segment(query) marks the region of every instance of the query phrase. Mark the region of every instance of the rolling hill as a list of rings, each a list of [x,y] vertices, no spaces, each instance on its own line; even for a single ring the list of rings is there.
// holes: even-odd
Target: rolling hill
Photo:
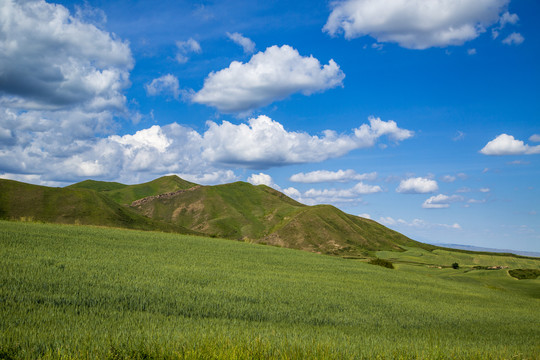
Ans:
[[[97,191],[79,186],[56,188],[33,185],[15,181],[0,179],[0,219],[35,221],[68,224],[81,224],[147,230],[152,230],[183,233],[184,234],[194,234],[194,232],[173,224],[164,223],[142,216],[129,208],[118,204],[105,195]],[[100,189],[108,188],[107,184],[113,183],[84,182]]]
[[[90,180],[83,181],[69,186],[67,188],[85,189],[94,190],[102,193],[119,204],[126,205],[130,204],[134,201],[142,198],[191,188],[197,185],[182,179],[176,176],[164,176],[149,182],[135,185],[126,185],[114,182],[105,182]]]
[[[365,251],[382,250],[400,250],[402,245],[421,247],[427,249],[436,247],[414,241],[373,221],[347,214],[331,205],[306,206],[265,185],[254,186],[243,181],[229,184],[214,186],[200,186],[170,194],[166,196],[145,198],[132,203],[131,207],[147,217],[180,225],[184,227],[207,235],[273,245],[316,252],[344,255],[356,255]]]
[[[176,176],[166,176],[146,183],[134,185],[88,180],[62,188],[53,188],[33,185],[7,180],[0,180],[0,219],[28,219],[46,222],[96,225],[197,234],[343,256],[353,256],[364,255],[368,252],[384,250],[402,250],[405,245],[431,250],[437,247],[414,241],[371,220],[347,214],[331,205],[306,206],[265,185],[256,186],[243,182],[212,186],[202,186],[184,180]]]

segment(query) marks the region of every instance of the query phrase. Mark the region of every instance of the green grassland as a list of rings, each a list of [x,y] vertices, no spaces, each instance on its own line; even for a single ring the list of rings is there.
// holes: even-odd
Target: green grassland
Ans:
[[[409,249],[404,252],[377,252],[378,257],[396,260],[394,270],[360,261],[250,243],[177,234],[66,225],[42,224],[0,221],[0,359],[96,358],[183,359],[540,359],[540,279],[518,280],[508,275],[508,270],[472,270],[473,265],[505,265],[515,268],[539,269],[540,260],[511,257],[467,254],[442,250]],[[448,266],[455,260],[461,265],[457,271]]]

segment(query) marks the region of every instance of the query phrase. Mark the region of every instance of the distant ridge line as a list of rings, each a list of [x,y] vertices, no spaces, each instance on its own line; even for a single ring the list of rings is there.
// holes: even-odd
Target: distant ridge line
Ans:
[[[540,252],[524,251],[508,249],[500,249],[481,247],[469,245],[454,244],[444,243],[431,243],[432,245],[444,247],[469,251],[483,251],[499,253],[510,253],[522,256],[535,257],[540,257]]]

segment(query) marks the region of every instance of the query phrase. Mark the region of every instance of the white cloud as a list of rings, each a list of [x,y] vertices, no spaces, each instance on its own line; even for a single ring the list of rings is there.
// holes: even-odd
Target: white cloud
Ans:
[[[388,226],[404,226],[411,227],[419,229],[426,229],[441,228],[457,230],[462,230],[462,227],[458,223],[450,224],[429,223],[422,219],[414,219],[409,222],[402,219],[395,219],[391,217],[381,217],[378,222]]]
[[[468,176],[464,173],[459,173],[455,175],[445,175],[440,178],[440,180],[444,182],[451,183],[457,180],[458,179],[463,180],[467,179]]]
[[[474,48],[470,48],[472,49],[468,49],[467,52],[468,55],[475,55],[477,54],[477,50]]]
[[[428,209],[437,209],[446,208],[450,207],[450,204],[454,202],[464,201],[464,197],[457,195],[448,196],[443,194],[438,194],[440,195],[433,196],[429,198],[423,203],[422,207]]]
[[[356,173],[352,168],[347,170],[330,171],[324,170],[319,170],[306,173],[298,173],[291,176],[289,180],[293,182],[304,183],[338,182],[358,181],[367,180],[375,180],[378,174],[375,172],[360,174]]]
[[[507,11],[501,15],[500,20],[499,18],[500,27],[503,28],[507,25],[505,24],[515,24],[518,22],[519,18],[517,14],[511,14]]]
[[[500,35],[500,31],[508,24],[516,24],[519,20],[519,18],[517,14],[511,14],[507,11],[501,15],[499,19],[499,26],[496,27],[492,29],[492,38],[495,39]]]
[[[215,171],[199,173],[200,174],[179,173],[175,175],[177,175],[185,180],[204,185],[209,184],[218,184],[229,183],[235,181],[239,179],[232,170],[215,170]]]
[[[438,190],[438,185],[436,181],[428,178],[417,177],[415,178],[409,178],[401,181],[399,185],[396,190],[396,192],[401,193],[413,194],[430,193],[434,192]]]
[[[110,137],[111,140],[123,145],[136,149],[145,148],[154,149],[160,153],[164,153],[172,142],[164,133],[162,127],[155,125],[150,128],[138,131],[133,135],[126,135],[122,136],[114,135]]]
[[[489,188],[480,188],[479,191],[485,193],[487,193],[491,191],[491,189]]]
[[[456,177],[451,175],[445,175],[441,177],[441,181],[445,182],[449,182],[450,183],[455,181],[456,179]]]
[[[310,189],[304,192],[303,193],[292,187],[284,190],[284,193],[298,201],[309,205],[322,204],[330,204],[358,202],[361,201],[361,195],[378,193],[383,191],[381,187],[377,185],[370,185],[359,182],[354,187],[346,189]]]
[[[229,67],[219,71],[210,73],[205,80],[203,88],[193,96],[192,101],[198,103],[215,107],[220,111],[225,113],[246,112],[264,106],[298,92],[308,95],[342,85],[345,75],[334,61],[330,60],[328,64],[321,67],[320,62],[312,56],[306,57],[301,56],[298,51],[287,45],[281,47],[273,46],[252,56],[248,63],[232,62]]]
[[[385,122],[377,118],[370,117],[370,124],[363,124],[349,135],[339,135],[335,132],[330,130],[324,131],[322,136],[310,135],[306,133],[286,131],[282,125],[266,116],[262,115],[256,118],[249,119],[248,124],[242,124],[236,125],[226,121],[219,125],[211,121],[207,123],[209,128],[204,134],[205,147],[202,156],[210,162],[248,167],[261,169],[281,165],[324,161],[324,160],[341,156],[355,149],[373,146],[380,137],[385,135],[396,142],[412,136],[412,131],[398,128],[396,123],[392,121]]]
[[[270,175],[261,172],[261,173],[257,174],[253,174],[246,180],[250,183],[254,185],[265,185],[274,188],[278,190],[282,189],[275,183]]]
[[[538,134],[532,134],[534,135],[530,136],[529,141],[534,142],[540,142],[540,135]]]
[[[488,200],[483,199],[479,200],[480,199],[471,199],[467,200],[467,203],[470,204],[479,204],[484,203]]]
[[[283,190],[283,193],[290,197],[294,199],[300,199],[302,195],[301,195],[300,191],[293,187],[290,187]]]
[[[479,152],[485,155],[512,155],[535,154],[540,154],[540,145],[534,146],[530,146],[524,143],[523,141],[515,139],[513,136],[505,134],[501,134],[494,139],[488,142]]]
[[[520,33],[513,32],[503,40],[502,41],[503,44],[510,45],[519,45],[524,42],[525,39],[524,38]]]
[[[0,135],[3,147],[0,153],[0,171],[7,175],[25,174],[40,177],[42,183],[59,182],[79,176],[93,176],[106,173],[109,168],[94,157],[86,157],[84,153],[91,152],[96,142],[95,137],[110,135],[115,127],[115,117],[136,119],[138,114],[129,114],[123,92],[129,85],[129,72],[133,66],[133,59],[128,43],[86,21],[92,16],[105,22],[99,11],[91,14],[89,9],[79,10],[77,17],[72,15],[65,7],[40,1],[1,1],[0,6],[0,54]]]
[[[171,94],[177,100],[180,94],[179,82],[177,78],[171,74],[167,74],[152,80],[151,84],[146,84],[145,88],[149,96],[156,96],[160,94]]]
[[[403,47],[413,49],[425,49],[431,47],[444,47],[452,45],[460,45],[477,37],[489,26],[499,21],[499,15],[505,8],[510,0],[486,0],[466,1],[444,0],[421,1],[417,0],[380,0],[376,1],[366,0],[346,0],[333,3],[332,11],[323,30],[334,36],[342,32],[347,39],[369,35],[375,38],[379,42],[395,42]]]
[[[246,54],[252,54],[255,50],[255,43],[250,39],[237,32],[231,34],[231,33],[227,32],[227,35],[232,41],[241,46]]]
[[[379,217],[379,222],[386,225],[394,225],[398,222],[396,220],[391,217],[381,217],[380,219]]]
[[[367,213],[361,213],[363,214],[359,214],[358,216],[366,219],[371,219],[371,215]]]
[[[186,63],[189,59],[189,54],[194,53],[199,54],[202,52],[202,48],[198,42],[192,38],[185,41],[177,41],[176,43],[177,49],[177,53],[176,58],[177,62],[181,64]]]
[[[60,110],[69,107],[80,107],[87,111],[100,112],[112,109],[124,110],[125,98],[121,91],[129,85],[129,72],[133,66],[133,60],[128,44],[88,23],[70,15],[69,11],[61,5],[48,4],[44,1],[16,1],[4,0],[0,6],[0,21],[2,28],[0,35],[0,70],[0,106],[20,111],[37,110]]]
[[[209,122],[207,131],[201,133],[175,123],[164,126],[155,125],[131,134],[102,137],[96,136],[96,124],[102,123],[104,133],[110,120],[109,113],[101,120],[95,118],[93,114],[68,112],[54,113],[65,120],[59,126],[52,120],[43,117],[44,113],[29,112],[19,115],[5,108],[0,114],[0,135],[5,142],[0,154],[0,171],[6,174],[41,174],[43,181],[75,181],[90,177],[105,180],[112,180],[130,183],[145,181],[164,174],[184,174],[200,183],[219,182],[222,178],[236,179],[233,173],[223,173],[223,166],[243,167],[260,169],[296,163],[320,162],[325,159],[341,156],[352,150],[372,146],[383,134],[395,140],[403,139],[408,131],[397,127],[393,121],[387,123],[375,118],[370,118],[370,124],[364,124],[347,135],[339,135],[327,129],[321,137],[303,133],[286,131],[281,124],[265,116],[251,119],[249,123],[236,125],[225,121],[221,124]],[[354,179],[371,178],[371,174],[355,174]],[[371,188],[363,189],[357,184],[356,193],[369,192]],[[64,136],[62,132],[70,132],[71,136]],[[75,123],[72,117],[80,120]]]

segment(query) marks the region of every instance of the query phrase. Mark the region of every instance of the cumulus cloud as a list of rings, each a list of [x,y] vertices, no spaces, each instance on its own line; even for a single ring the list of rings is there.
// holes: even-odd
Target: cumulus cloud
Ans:
[[[304,133],[286,131],[281,124],[265,116],[251,119],[248,124],[235,125],[226,121],[220,124],[209,122],[206,131],[201,133],[175,123],[164,126],[155,125],[132,134],[95,137],[94,116],[70,112],[62,113],[65,118],[65,129],[42,117],[43,113],[18,115],[8,109],[0,114],[0,135],[5,141],[5,148],[0,151],[0,171],[9,174],[42,174],[47,181],[74,181],[90,177],[106,180],[113,180],[131,183],[165,174],[185,174],[198,183],[212,182],[216,179],[236,179],[234,174],[222,172],[223,167],[228,166],[263,169],[272,166],[279,166],[296,163],[318,162],[326,159],[343,155],[349,151],[374,145],[379,138],[384,135],[394,140],[403,139],[405,130],[372,117],[370,124],[364,124],[350,134],[340,135],[327,129],[321,137]],[[32,128],[55,129],[41,132],[21,131],[17,138],[10,129],[17,123],[20,129]],[[73,126],[69,116],[92,119],[87,126]],[[62,130],[75,133],[72,137],[62,136]],[[358,174],[354,178],[371,178],[370,174]],[[357,193],[371,189],[357,186]],[[76,125],[84,125],[83,121]]]
[[[529,141],[534,142],[540,142],[540,135],[538,134],[532,134],[534,135],[530,136]]]
[[[255,50],[255,43],[250,39],[237,32],[231,34],[231,33],[227,32],[227,35],[232,41],[241,46],[246,54],[252,54]]]
[[[358,181],[367,180],[375,180],[378,174],[375,172],[360,174],[356,173],[352,168],[347,170],[330,171],[324,170],[319,170],[306,173],[298,173],[291,176],[289,180],[293,182],[304,183],[338,182]]]
[[[517,14],[511,14],[507,11],[501,15],[499,19],[499,25],[496,27],[492,29],[492,35],[493,39],[496,39],[499,35],[501,30],[508,24],[516,24],[519,20],[519,18]]]
[[[97,135],[109,135],[115,127],[114,118],[130,116],[123,91],[129,84],[129,72],[133,66],[133,60],[128,43],[84,20],[87,16],[80,13],[73,17],[65,7],[40,1],[2,1],[0,5],[0,23],[2,27],[0,34],[0,133],[3,147],[0,151],[0,171],[7,175],[41,176],[43,182],[49,183],[79,176],[86,177],[104,173],[107,167],[96,159],[82,156],[93,148],[93,138]]]
[[[192,53],[200,54],[202,52],[202,48],[198,42],[192,38],[185,41],[176,41],[177,51],[176,58],[177,62],[181,64],[186,63],[189,59],[189,55]]]
[[[436,181],[428,178],[417,177],[415,178],[409,178],[401,181],[399,185],[396,190],[397,193],[415,194],[431,193],[438,190],[438,185]]]
[[[128,44],[88,23],[70,15],[69,11],[61,5],[48,4],[44,1],[26,1],[22,2],[6,0],[1,2],[0,21],[2,28],[0,36],[0,103],[3,107],[20,110],[52,110],[75,106],[84,107],[86,111],[102,111],[110,109],[123,109],[126,100],[121,91],[129,84],[129,72],[133,66],[133,60]]]
[[[250,183],[254,185],[265,185],[274,188],[278,190],[282,190],[281,189],[274,181],[270,175],[261,172],[261,173],[257,174],[253,174],[246,180]]]
[[[519,45],[524,42],[525,39],[524,38],[520,33],[513,32],[503,40],[502,41],[503,44],[510,45]]]
[[[267,168],[273,166],[323,161],[327,159],[341,156],[355,149],[373,146],[381,136],[386,136],[395,141],[405,140],[413,135],[411,131],[399,128],[394,121],[385,122],[377,118],[370,117],[370,124],[364,124],[353,130],[353,134],[339,135],[331,130],[324,131],[322,136],[312,135],[302,132],[289,132],[279,123],[266,116],[262,115],[256,118],[249,119],[248,123],[236,125],[226,121],[219,125],[213,122],[208,122],[208,129],[204,135],[205,148],[202,155],[211,162],[255,168]]]
[[[310,189],[304,192],[302,192],[292,187],[285,189],[284,193],[289,196],[298,201],[308,205],[323,204],[332,204],[358,202],[361,201],[361,195],[373,194],[378,193],[383,191],[381,187],[377,185],[370,185],[359,182],[354,187],[345,189]]]
[[[149,96],[156,96],[160,94],[168,94],[172,95],[177,100],[180,94],[179,82],[177,78],[171,74],[167,74],[152,80],[151,83],[145,85],[145,88]]]
[[[346,0],[333,3],[331,13],[323,30],[334,36],[341,33],[348,39],[369,35],[373,37],[379,42],[394,42],[405,48],[414,49],[425,49],[431,47],[444,47],[452,45],[460,45],[477,37],[488,27],[499,21],[501,13],[510,0],[484,0],[470,1],[438,0],[430,1],[408,0],[397,1],[391,0]],[[510,16],[505,21],[514,19]]]
[[[210,73],[204,82],[203,88],[193,96],[192,101],[198,103],[214,107],[223,113],[246,112],[264,106],[298,92],[308,95],[342,85],[345,75],[334,61],[330,60],[328,64],[321,67],[320,61],[311,56],[307,57],[301,56],[297,50],[287,45],[281,47],[273,46],[252,56],[248,63],[232,62],[229,67],[219,71]]]
[[[515,139],[513,136],[505,134],[501,134],[494,139],[488,142],[479,152],[485,155],[522,155],[527,154],[527,155],[540,153],[540,145],[532,146],[529,145],[520,140]]]
[[[507,24],[515,24],[518,22],[519,18],[517,14],[512,14],[507,11],[501,15],[499,21],[501,29],[502,27],[503,29],[506,25]]]
[[[429,198],[423,203],[422,207],[428,209],[437,209],[446,208],[450,207],[450,204],[454,202],[464,201],[463,197],[458,195],[454,195],[450,196],[442,194],[438,194],[440,195],[433,196]]]

